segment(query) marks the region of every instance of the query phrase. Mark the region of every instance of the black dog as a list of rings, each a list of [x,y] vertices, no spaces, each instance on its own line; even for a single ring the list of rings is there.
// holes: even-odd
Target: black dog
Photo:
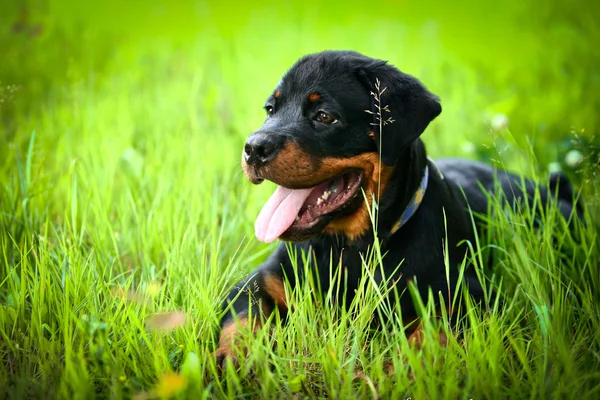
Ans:
[[[322,290],[327,291],[331,284],[329,265],[343,265],[347,270],[347,283],[344,289],[347,305],[351,302],[362,272],[361,254],[373,243],[374,235],[368,209],[375,198],[379,207],[378,236],[381,241],[385,275],[396,283],[399,294],[415,278],[422,297],[430,288],[447,296],[459,279],[458,268],[466,255],[466,247],[458,243],[467,240],[475,243],[469,207],[475,213],[486,214],[488,200],[480,186],[491,191],[497,178],[508,202],[530,198],[537,187],[528,181],[524,193],[521,189],[521,178],[480,163],[462,160],[448,160],[435,164],[427,158],[424,143],[418,138],[428,125],[441,111],[439,100],[416,79],[379,60],[372,59],[355,52],[329,51],[303,57],[284,76],[266,103],[267,118],[262,127],[249,137],[243,150],[242,161],[244,171],[250,181],[257,184],[266,179],[279,185],[257,218],[255,228],[258,239],[269,243],[279,238],[293,243],[297,249],[311,252],[319,267],[312,272],[318,278]],[[285,315],[288,311],[284,287],[284,276],[296,286],[295,276],[302,280],[302,271],[294,272],[286,247],[283,243],[262,266],[232,291],[227,300],[229,309],[223,320],[217,356],[222,360],[231,354],[238,327],[249,323],[248,316],[268,315],[276,309]],[[540,188],[542,201],[557,200],[566,219],[573,209],[570,187],[565,186],[555,199],[546,188]],[[482,299],[482,289],[474,272],[468,269],[463,277],[475,299]],[[402,315],[416,318],[411,296],[401,296]],[[444,243],[448,249],[450,265],[449,284],[446,275],[444,259]]]

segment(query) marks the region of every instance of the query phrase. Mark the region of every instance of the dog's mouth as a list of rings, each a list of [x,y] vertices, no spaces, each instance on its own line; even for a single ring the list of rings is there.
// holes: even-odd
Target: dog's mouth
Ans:
[[[353,211],[360,203],[360,189],[363,179],[363,173],[359,170],[351,170],[321,183],[311,188],[303,189],[290,189],[279,186],[263,207],[255,223],[255,230],[256,236],[260,241],[269,243],[279,238],[287,240],[302,240],[318,233],[334,218]]]

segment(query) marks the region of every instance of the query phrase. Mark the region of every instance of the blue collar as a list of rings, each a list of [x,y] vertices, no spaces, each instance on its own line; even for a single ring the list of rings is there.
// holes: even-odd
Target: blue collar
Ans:
[[[429,169],[427,165],[426,165],[423,177],[419,186],[408,205],[405,209],[398,221],[395,223],[391,230],[391,234],[394,234],[396,232],[415,214],[421,203],[428,185]]]

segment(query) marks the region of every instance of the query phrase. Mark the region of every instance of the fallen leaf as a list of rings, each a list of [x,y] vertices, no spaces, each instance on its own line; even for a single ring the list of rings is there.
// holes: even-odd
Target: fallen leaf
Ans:
[[[186,316],[183,312],[179,311],[175,311],[173,312],[168,312],[155,314],[149,317],[146,322],[146,328],[150,330],[159,331],[169,331],[177,328],[183,325],[186,321]]]

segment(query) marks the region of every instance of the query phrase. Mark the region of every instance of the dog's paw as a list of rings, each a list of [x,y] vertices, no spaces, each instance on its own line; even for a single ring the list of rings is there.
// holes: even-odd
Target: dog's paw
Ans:
[[[218,348],[214,353],[215,360],[217,367],[222,374],[229,362],[237,372],[241,366],[241,359],[245,358],[248,353],[248,349],[241,339],[250,335],[260,326],[257,322],[253,322],[251,331],[248,330],[250,324],[247,318],[235,321],[231,321],[224,324],[220,332]]]
[[[246,352],[241,349],[236,350],[230,347],[219,347],[214,353],[215,361],[219,374],[222,374],[226,370],[228,362],[232,366],[234,370],[239,371],[240,369],[240,358],[238,354],[238,351]]]
[[[409,346],[417,350],[421,349],[425,341],[425,335],[421,327],[418,327],[408,338]],[[443,347],[447,347],[448,343],[448,338],[444,332],[440,330],[438,337],[439,344]]]

